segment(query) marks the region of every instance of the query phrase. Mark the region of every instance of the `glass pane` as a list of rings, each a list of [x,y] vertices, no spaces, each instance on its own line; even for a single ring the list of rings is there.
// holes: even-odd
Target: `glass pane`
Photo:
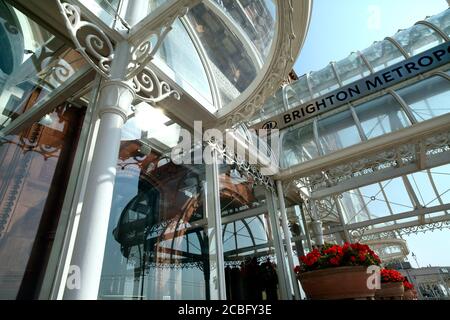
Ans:
[[[409,181],[415,193],[416,194],[421,205],[425,207],[439,205],[438,197],[434,191],[433,187],[426,171],[421,171],[408,175]]]
[[[376,137],[385,134],[410,126],[410,123],[406,115],[397,102],[391,95],[386,95],[355,107],[355,110],[363,128],[365,134],[368,139]]]
[[[393,37],[405,50],[411,56],[413,56],[436,46],[444,42],[444,39],[436,32],[432,29],[426,26],[422,25],[416,25],[410,28],[399,32]]]
[[[118,170],[115,185],[99,294],[99,299],[199,300],[209,300],[215,289],[211,285],[214,281],[211,271],[214,266],[210,264],[211,250],[205,208],[205,169],[204,165],[176,165],[166,156],[158,151],[143,139],[122,140],[117,166]]]
[[[379,71],[405,59],[399,50],[390,42],[386,40],[375,43],[371,46],[363,51],[362,53],[373,68],[375,72]]]
[[[221,165],[219,178],[220,190],[220,199],[222,214],[224,218],[223,236],[226,288],[228,300],[279,300],[276,259],[271,236],[269,214],[262,208],[258,212],[248,210],[255,207],[255,201],[260,205],[265,204],[265,191],[263,187],[255,185],[251,179],[232,165]],[[240,218],[233,219],[234,214],[239,212]],[[247,214],[245,218],[241,216]]]
[[[348,110],[323,119],[318,121],[318,131],[320,144],[325,154],[333,152],[352,145],[361,142],[360,136],[350,110]]]
[[[304,126],[298,126],[284,131],[281,138],[282,144],[280,159],[282,169],[284,169],[298,164],[312,159],[318,157],[318,149],[315,142],[312,122],[308,125]]]
[[[173,28],[168,34],[156,54],[157,58],[161,59],[170,67],[173,72],[173,77],[176,82],[189,92],[192,92],[191,87],[212,105],[213,103],[209,82],[205,72],[205,69],[193,44],[193,43],[181,21],[177,19],[172,26]],[[213,108],[211,112],[216,111]],[[189,60],[189,64],[185,62]]]
[[[339,76],[341,81],[344,86],[369,75],[370,71],[366,65],[361,57],[356,53],[352,53],[347,58],[337,62],[335,66],[337,73]]]
[[[135,19],[134,23],[124,18],[127,12],[127,1],[113,0],[79,0],[83,5],[110,27],[125,30],[132,27],[158,8],[158,7],[167,2],[167,0],[133,0],[128,2],[135,7],[131,9],[138,9],[133,12]],[[125,25],[122,21],[123,18],[125,21]]]
[[[430,169],[433,181],[435,184],[437,191],[437,192],[443,203],[450,203],[450,186],[449,182],[450,170],[450,165],[448,164],[446,165]]]
[[[257,66],[244,48],[243,44],[213,12],[202,3],[189,10],[188,17],[205,49],[211,65],[213,75],[216,79],[223,106],[237,98],[250,84],[255,78],[257,73]]]
[[[295,91],[297,94],[298,99],[303,103],[305,103],[312,100],[311,92],[310,91],[308,87],[306,76],[306,75],[301,76],[298,80],[291,84],[291,86]]]
[[[70,81],[73,75],[85,65],[84,59],[75,51],[67,48],[62,42],[19,11],[1,1],[0,6],[0,39],[2,46],[0,61],[0,130],[6,126],[20,115],[31,108],[63,83]]]
[[[230,1],[214,0],[218,7],[235,25],[239,26],[250,40],[260,56],[265,59],[268,56],[276,27],[276,7],[273,1],[269,0],[255,0]]]
[[[331,66],[332,65],[328,65],[328,66],[321,70],[314,72],[310,73],[309,79],[314,98],[321,96],[338,88],[339,88],[339,85]]]
[[[394,179],[388,180],[380,183],[383,188],[390,207],[395,215],[396,214],[413,210],[414,208],[405,186],[402,178],[396,178]]]
[[[443,12],[439,14],[433,16],[427,19],[426,20],[432,23],[442,30],[445,33],[449,36],[450,36],[450,9],[448,9]]]
[[[35,123],[18,135],[12,135],[0,138],[0,295],[0,299],[36,299],[39,293],[41,276],[45,271],[60,213],[60,207],[64,200],[66,186],[71,170],[71,164],[77,144],[79,131],[83,122],[84,110],[80,108],[73,108],[62,106],[47,115],[42,123]]]
[[[417,119],[419,121],[427,120],[434,117],[448,113],[450,110],[450,82],[446,79],[440,76],[436,76],[417,82],[417,83],[399,90],[398,93],[405,101],[409,105]]]

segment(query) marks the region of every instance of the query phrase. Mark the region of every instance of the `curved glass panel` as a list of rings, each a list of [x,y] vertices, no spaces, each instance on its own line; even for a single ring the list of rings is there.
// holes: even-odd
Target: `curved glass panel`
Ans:
[[[313,125],[312,123],[309,124],[295,127],[282,132],[281,143],[281,149],[280,162],[283,169],[290,167],[315,158],[319,156],[318,149],[314,138]]]
[[[233,1],[213,0],[217,5],[234,23],[240,27],[249,38],[261,57],[264,59],[268,57],[274,34],[276,27],[276,7],[273,0],[263,0],[255,1],[249,0]]]
[[[238,37],[230,31],[228,27],[208,8],[204,4],[200,4],[190,9],[187,16],[194,27],[195,31],[202,42],[208,56],[212,70],[213,75],[216,79],[221,99],[223,105],[227,104],[239,96],[250,84],[255,78],[257,73],[257,69],[254,63]],[[222,36],[218,37],[219,33]]]
[[[129,21],[126,21],[124,15],[127,9],[127,2],[119,0],[79,0],[83,5],[103,21],[104,23],[113,28],[128,29],[132,27],[158,8],[158,7],[167,2],[167,0],[132,0],[128,2],[132,7],[130,9],[134,11],[135,20],[133,24]],[[125,20],[125,24],[121,19],[121,18]]]
[[[73,77],[85,64],[85,60],[74,50],[67,48],[62,41],[54,36],[17,10],[0,0],[0,41],[2,47],[0,57],[0,129],[6,126],[24,112],[32,108],[39,102],[43,101],[49,94],[63,84],[70,82]]]
[[[375,42],[372,46],[362,51],[362,53],[373,68],[375,72],[379,71],[405,59],[399,50],[390,41],[384,40],[379,42]]]
[[[327,93],[339,88],[339,85],[334,73],[330,64],[328,66],[318,71],[310,73],[309,80],[313,94],[314,98],[321,96]]]
[[[290,85],[295,91],[297,95],[297,99],[301,101],[301,103],[305,103],[311,100],[312,98],[311,93],[308,87],[307,79],[307,75],[302,75],[298,80],[291,84]]]
[[[437,32],[430,28],[424,25],[419,24],[407,29],[399,32],[395,35],[393,37],[403,48],[411,57],[417,54],[427,50],[440,44],[444,42],[444,40]]]
[[[450,9],[448,9],[441,13],[426,19],[428,21],[432,23],[439,28],[445,33],[449,36],[450,36]]]
[[[355,122],[349,109],[348,111],[341,112],[323,119],[318,120],[318,131],[319,139],[323,152],[327,154],[355,144],[361,142],[361,140]]]
[[[440,76],[436,76],[420,81],[410,86],[401,89],[397,91],[398,93],[410,107],[418,121],[423,121],[450,112],[450,81]]]
[[[201,94],[208,102],[213,103],[211,91],[208,79],[203,65],[191,39],[181,21],[178,18],[173,25],[171,30],[161,45],[155,56],[161,59],[172,69],[174,80],[189,92],[189,87],[191,87]],[[189,60],[189,64],[185,62]]]
[[[368,139],[376,137],[410,126],[410,122],[398,102],[390,95],[386,95],[355,107],[356,113],[361,123],[364,133]]]
[[[344,86],[357,80],[365,77],[369,75],[370,71],[367,66],[364,62],[362,58],[356,53],[351,53],[348,57],[335,63],[336,73],[338,74],[343,86]]]

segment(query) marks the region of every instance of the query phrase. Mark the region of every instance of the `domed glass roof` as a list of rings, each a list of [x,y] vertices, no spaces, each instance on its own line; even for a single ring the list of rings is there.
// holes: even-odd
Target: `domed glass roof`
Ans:
[[[264,90],[264,96],[269,96],[279,85],[292,66],[302,44],[309,21],[311,6],[310,0],[295,1],[291,6],[284,1],[274,0],[241,0],[237,1],[219,0],[195,1],[181,1],[190,10],[184,15],[180,15],[172,25],[171,30],[163,41],[152,62],[163,73],[170,78],[205,109],[219,117],[227,115],[253,95],[261,95],[257,87],[263,83],[274,87],[270,91]],[[130,12],[126,1],[114,0],[80,0],[76,3],[82,10],[89,11],[90,18],[95,20],[104,30],[111,29],[113,33],[124,34],[129,33],[133,38],[133,33],[137,33],[144,37],[151,33],[146,31],[147,26],[179,4],[175,1],[165,0],[134,0],[130,10],[138,8],[140,12],[132,12],[133,19],[126,19]],[[290,56],[285,57],[275,56],[277,48]],[[275,62],[281,58],[282,72]],[[276,68],[276,77],[265,79],[274,72]],[[295,22],[292,14],[295,10],[296,14]],[[226,107],[226,111],[218,112]]]

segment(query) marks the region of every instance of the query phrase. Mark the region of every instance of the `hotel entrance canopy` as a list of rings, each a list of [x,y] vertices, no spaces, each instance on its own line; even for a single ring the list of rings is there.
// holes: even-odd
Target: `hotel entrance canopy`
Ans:
[[[204,127],[225,126],[230,127],[257,112],[265,100],[277,90],[290,71],[305,39],[311,8],[311,1],[279,1],[269,0],[251,1],[247,0],[233,1],[208,0],[158,1],[154,0],[124,1],[115,0],[101,1],[73,0],[64,5],[62,15],[56,1],[19,1],[15,4],[25,10],[36,13],[36,20],[83,55],[93,68],[106,77],[110,77],[109,70],[115,57],[114,51],[118,44],[125,41],[135,48],[134,54],[137,72],[130,76],[138,87],[136,99],[158,104],[167,116],[182,126],[191,128],[193,121],[203,121]],[[162,95],[149,89],[153,83],[156,87],[162,83],[164,93],[179,93],[180,99],[161,100],[154,97]],[[68,5],[74,5],[77,12],[70,12]],[[63,18],[74,19],[73,24],[65,22]]]
[[[351,53],[346,59],[331,63],[323,69],[301,76],[298,81],[285,86],[266,102],[259,115],[249,121],[249,125],[258,128],[286,116],[290,121],[295,111],[315,102],[316,108],[311,116],[280,128],[280,172],[274,178],[282,180],[291,203],[303,203],[309,221],[321,220],[325,225],[324,234],[333,238],[336,234],[361,240],[387,239],[424,231],[450,227],[450,205],[448,177],[450,173],[450,114],[450,59],[449,54],[450,8],[441,13],[418,22],[409,29],[399,31],[393,36],[377,42],[367,49]],[[318,103],[322,108],[324,100],[349,87],[362,88],[369,83],[375,85],[370,92],[345,99],[342,104],[335,107],[329,105],[318,112]],[[408,72],[398,66],[414,68],[427,64],[428,69],[413,76],[394,82],[396,76],[392,70]],[[443,59],[428,56],[437,50]]]

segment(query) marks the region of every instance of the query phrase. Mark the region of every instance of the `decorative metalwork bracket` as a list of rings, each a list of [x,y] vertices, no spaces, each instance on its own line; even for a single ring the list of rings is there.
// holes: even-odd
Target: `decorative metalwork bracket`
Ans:
[[[154,30],[149,30],[147,39],[137,45],[129,44],[129,55],[130,59],[124,76],[123,81],[131,80],[137,99],[150,103],[155,103],[163,100],[171,96],[179,101],[181,95],[177,91],[172,89],[168,83],[159,79],[154,71],[147,65],[153,58],[165,38],[172,28],[172,26],[176,19],[187,14],[189,8],[196,4],[198,0],[184,0],[178,9],[173,13],[164,18]],[[81,11],[79,7],[70,3],[56,0],[60,12],[64,20],[70,36],[77,50],[89,64],[93,68],[106,79],[111,79],[111,65],[114,58],[114,45],[107,35],[102,29],[91,22],[82,20]]]

